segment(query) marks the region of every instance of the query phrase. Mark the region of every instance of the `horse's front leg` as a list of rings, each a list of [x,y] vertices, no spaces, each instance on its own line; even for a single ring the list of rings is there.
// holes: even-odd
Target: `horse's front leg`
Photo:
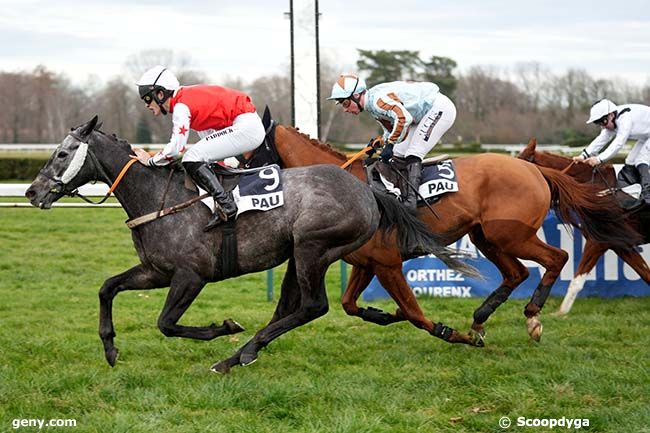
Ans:
[[[221,325],[212,324],[208,326],[201,327],[193,326],[182,326],[177,323],[201,291],[205,285],[205,281],[195,272],[189,269],[181,269],[177,270],[172,278],[171,285],[164,307],[158,319],[158,327],[165,336],[172,337],[172,336],[204,340],[210,340],[223,335],[228,335],[244,331],[244,328],[236,322],[230,319],[225,320]]]
[[[99,326],[99,335],[102,341],[104,347],[106,359],[110,366],[114,366],[118,356],[118,350],[114,345],[114,341],[115,333],[112,318],[112,302],[117,293],[128,290],[145,290],[165,287],[169,285],[169,279],[163,275],[153,270],[142,265],[138,265],[125,272],[110,278],[104,282],[99,292],[100,309]]]
[[[384,326],[405,320],[399,309],[393,314],[384,311],[373,307],[362,308],[358,306],[358,300],[361,294],[368,286],[376,273],[375,267],[378,263],[371,259],[380,258],[383,263],[387,260],[397,268],[400,275],[402,275],[402,267],[401,256],[397,255],[392,251],[387,250],[373,238],[359,249],[351,254],[344,257],[345,261],[353,265],[345,291],[341,298],[341,304],[347,315],[360,317],[365,321]],[[391,287],[383,287],[390,292]]]

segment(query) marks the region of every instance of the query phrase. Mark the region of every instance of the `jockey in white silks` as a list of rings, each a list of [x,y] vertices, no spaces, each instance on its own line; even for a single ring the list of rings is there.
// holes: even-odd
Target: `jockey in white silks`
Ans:
[[[637,141],[627,157],[624,164],[635,167],[639,175],[642,188],[641,197],[646,203],[650,205],[650,106],[638,104],[627,104],[618,106],[608,99],[603,99],[593,104],[587,124],[593,123],[601,127],[601,132],[583,151],[581,155],[576,156],[573,160],[585,162],[593,167],[609,160],[617,154],[629,138]],[[600,152],[609,142],[610,144],[605,150]]]

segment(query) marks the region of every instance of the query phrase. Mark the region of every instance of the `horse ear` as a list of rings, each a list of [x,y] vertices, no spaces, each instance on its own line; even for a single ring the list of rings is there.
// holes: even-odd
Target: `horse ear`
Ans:
[[[266,105],[263,113],[262,122],[265,129],[266,130],[270,126],[271,122],[271,114],[268,105]]]
[[[533,151],[535,151],[537,143],[536,137],[535,139],[534,137],[530,139],[528,145],[526,146],[526,150]]]
[[[97,125],[98,121],[98,117],[96,114],[90,121],[83,125],[79,127],[78,134],[83,137],[87,136],[94,130]]]

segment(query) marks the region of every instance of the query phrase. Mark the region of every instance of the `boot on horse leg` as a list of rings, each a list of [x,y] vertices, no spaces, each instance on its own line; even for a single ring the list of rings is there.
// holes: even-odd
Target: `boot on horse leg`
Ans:
[[[203,230],[208,231],[215,227],[219,224],[228,220],[235,216],[237,212],[237,208],[235,204],[231,193],[226,193],[208,163],[204,162],[184,162],[183,164],[187,172],[197,185],[208,192],[223,211],[224,215],[220,215],[220,212],[215,212]]]
[[[638,171],[640,176],[640,183],[642,188],[640,196],[640,199],[644,201],[646,204],[650,204],[650,170],[648,164],[640,164],[636,167]]]

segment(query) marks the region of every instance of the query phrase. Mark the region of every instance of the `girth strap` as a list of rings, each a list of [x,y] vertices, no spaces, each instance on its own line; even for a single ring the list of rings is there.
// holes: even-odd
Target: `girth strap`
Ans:
[[[240,275],[237,257],[236,219],[233,218],[222,224],[222,240],[220,248],[221,266],[221,278],[224,279]]]

